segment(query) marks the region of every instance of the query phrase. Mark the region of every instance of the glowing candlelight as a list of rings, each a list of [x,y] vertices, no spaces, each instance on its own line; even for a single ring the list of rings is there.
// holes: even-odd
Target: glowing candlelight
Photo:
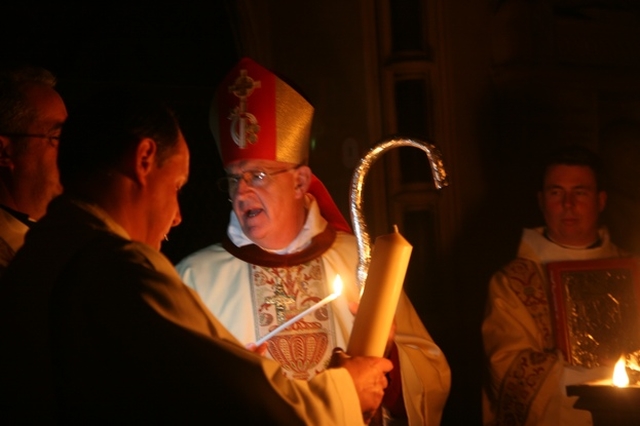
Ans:
[[[626,372],[625,359],[622,355],[615,365],[613,375],[612,382],[615,386],[620,387],[627,387],[629,384],[629,378]]]
[[[347,353],[356,356],[383,356],[387,343],[412,250],[412,246],[405,240],[394,224],[394,232],[377,238],[373,247],[370,265],[364,288],[348,346]]]
[[[329,295],[316,304],[303,311],[282,324],[255,342],[255,346],[259,346],[270,339],[283,330],[304,317],[314,312],[325,305],[339,297],[342,291],[343,285],[342,281],[339,275],[336,275],[333,284],[333,293]]]

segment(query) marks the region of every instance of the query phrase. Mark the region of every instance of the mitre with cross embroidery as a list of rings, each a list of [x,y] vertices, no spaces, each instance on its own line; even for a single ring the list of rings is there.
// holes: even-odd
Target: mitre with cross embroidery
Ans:
[[[259,159],[286,162],[296,164],[308,164],[310,134],[314,109],[300,94],[273,73],[246,56],[227,74],[218,87],[213,99],[210,111],[210,125],[225,167],[236,161],[246,159]]]

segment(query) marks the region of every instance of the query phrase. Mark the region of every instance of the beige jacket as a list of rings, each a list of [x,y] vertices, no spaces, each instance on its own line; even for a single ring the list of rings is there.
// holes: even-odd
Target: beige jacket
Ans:
[[[28,423],[51,424],[55,418],[62,424],[111,424],[128,423],[151,424],[224,424],[225,419],[231,424],[336,425],[362,425],[362,415],[353,383],[346,369],[331,369],[309,382],[287,380],[280,372],[278,364],[245,350],[209,312],[195,292],[183,285],[170,262],[154,248],[130,240],[126,232],[100,208],[68,200],[63,196],[53,201],[47,215],[33,227],[25,244],[8,269],[0,285],[0,339],[4,342],[0,357],[1,392],[0,423],[13,424],[18,420]]]

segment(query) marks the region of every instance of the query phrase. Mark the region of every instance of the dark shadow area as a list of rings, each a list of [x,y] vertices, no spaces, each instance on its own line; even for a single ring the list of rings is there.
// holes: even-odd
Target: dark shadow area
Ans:
[[[183,223],[172,231],[162,250],[173,262],[198,249],[218,241],[225,232],[229,208],[226,196],[218,191],[214,181],[224,173],[208,124],[208,110],[215,86],[237,59],[229,17],[223,2],[185,4],[145,1],[122,3],[99,1],[69,5],[63,2],[25,1],[3,5],[4,22],[0,29],[0,48],[4,60],[24,62],[51,70],[58,78],[58,90],[69,108],[96,90],[114,83],[123,83],[149,87],[164,97],[177,112],[186,139],[191,151],[191,165],[190,178],[181,195]]]
[[[452,370],[452,386],[443,417],[443,425],[482,425],[481,388],[487,372],[481,332],[488,286],[493,273],[515,258],[523,228],[543,225],[543,219],[537,204],[537,192],[539,185],[539,165],[547,150],[558,145],[551,129],[523,123],[522,116],[530,117],[533,123],[537,122],[536,115],[552,113],[553,109],[536,98],[534,89],[530,94],[503,92],[488,93],[477,118],[483,145],[480,162],[487,192],[482,201],[468,217],[462,232],[455,243],[450,263],[451,281],[447,286],[437,286],[438,292],[432,298],[442,302],[430,316],[437,316],[442,323],[438,325],[434,317],[424,320],[434,338],[446,355]]]

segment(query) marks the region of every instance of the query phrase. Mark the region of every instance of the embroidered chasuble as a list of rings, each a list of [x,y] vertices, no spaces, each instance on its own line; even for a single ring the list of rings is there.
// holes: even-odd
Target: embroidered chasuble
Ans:
[[[260,338],[291,318],[314,305],[327,296],[325,272],[320,259],[314,259],[306,263],[286,268],[251,266],[254,316],[259,319],[256,325],[256,335]],[[335,333],[332,307],[329,303],[301,319],[276,335],[267,342],[269,356],[281,364],[287,377],[307,380],[326,368],[335,344]]]
[[[485,316],[482,326],[483,343],[488,363],[488,379],[483,387],[483,422],[484,426],[511,425],[533,426],[551,424],[559,426],[586,426],[592,424],[591,414],[587,411],[575,408],[577,397],[567,396],[565,387],[569,379],[580,384],[599,372],[586,369],[580,370],[566,367],[562,356],[556,345],[554,315],[546,266],[550,262],[599,259],[622,257],[624,253],[611,242],[606,228],[599,230],[600,245],[583,249],[573,249],[560,246],[544,237],[544,227],[532,229],[524,229],[516,258],[493,275],[489,284]]]
[[[358,255],[355,235],[335,231],[320,215],[316,202],[312,199],[305,227],[307,234],[299,239],[298,249],[282,254],[270,253],[253,244],[244,244],[236,238],[234,242],[228,236],[220,243],[202,249],[179,262],[176,267],[186,285],[196,290],[205,304],[242,344],[253,343],[288,319],[298,314],[332,293],[335,276],[339,274],[343,282],[343,291],[339,297],[278,334],[267,342],[267,356],[278,361],[286,377],[311,378],[324,369],[333,349],[338,346],[346,350],[354,319],[348,304],[358,302],[360,293],[356,278]],[[396,343],[405,408],[411,424],[439,424],[450,386],[450,371],[446,359],[425,328],[404,292],[400,299],[396,316]],[[235,235],[241,231],[234,225],[232,216],[229,234]]]
[[[506,373],[499,391],[498,400],[502,401],[498,406],[496,417],[496,424],[507,424],[513,421],[517,424],[525,424],[529,413],[529,409],[541,386],[558,358],[555,352],[553,331],[547,293],[544,286],[544,278],[540,274],[536,264],[530,260],[518,258],[505,267],[504,273],[507,277],[510,288],[523,304],[535,322],[544,343],[544,351],[540,352],[528,349],[519,352]]]
[[[324,299],[332,290],[326,287],[328,282],[333,282],[334,277],[327,277],[322,260],[322,256],[336,239],[336,231],[328,225],[324,231],[314,237],[309,245],[303,250],[292,254],[280,255],[267,252],[254,245],[238,247],[226,238],[222,244],[230,253],[247,263],[250,269],[250,287],[256,341],[288,320]],[[337,341],[333,309],[330,303],[302,318],[267,341],[268,356],[281,364],[286,377],[308,380],[326,368]]]

